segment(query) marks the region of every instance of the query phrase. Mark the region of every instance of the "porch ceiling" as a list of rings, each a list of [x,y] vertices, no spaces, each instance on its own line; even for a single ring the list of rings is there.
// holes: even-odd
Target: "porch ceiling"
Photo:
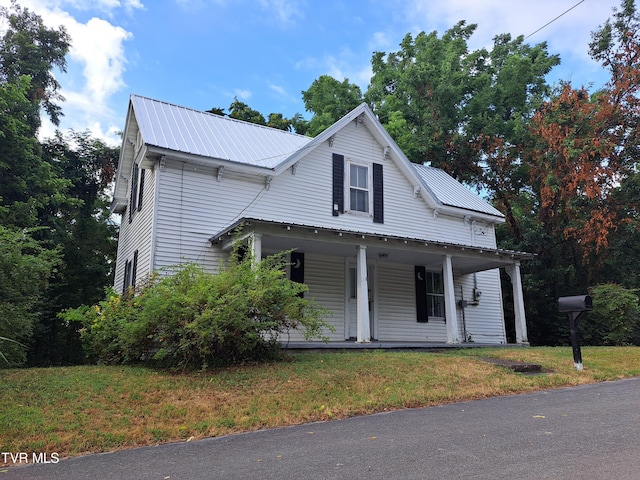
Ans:
[[[444,255],[451,255],[453,270],[461,274],[466,274],[503,267],[533,258],[533,254],[499,249],[495,249],[417,239],[392,236],[363,232],[344,231],[304,225],[296,225],[253,219],[244,219],[210,238],[211,243],[222,245],[224,249],[230,249],[235,238],[236,229],[242,226],[242,238],[255,233],[262,234],[262,250],[268,254],[283,250],[296,249],[302,252],[313,254],[355,258],[357,245],[367,245],[367,257],[368,261],[423,265],[429,269],[437,270],[442,267],[442,259]]]

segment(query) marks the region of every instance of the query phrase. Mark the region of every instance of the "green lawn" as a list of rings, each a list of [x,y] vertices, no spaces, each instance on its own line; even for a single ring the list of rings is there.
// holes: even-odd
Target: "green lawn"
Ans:
[[[177,373],[136,367],[90,366],[16,370],[0,370],[0,452],[57,452],[60,458],[92,452],[101,452],[136,446],[191,439],[339,418],[410,407],[419,407],[621,378],[640,375],[640,347],[583,347],[584,372],[574,370],[571,348],[558,348],[470,349],[449,351],[442,353],[369,351],[365,352],[296,354],[279,363],[255,364],[199,372]],[[501,367],[481,361],[481,356],[540,363],[547,373],[531,376],[518,374]]]

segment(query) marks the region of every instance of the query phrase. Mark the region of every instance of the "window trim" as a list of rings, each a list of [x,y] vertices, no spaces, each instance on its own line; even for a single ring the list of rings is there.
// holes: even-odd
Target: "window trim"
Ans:
[[[373,168],[372,164],[360,161],[349,159],[345,159],[345,197],[347,205],[344,212],[356,215],[369,217],[373,217]],[[351,192],[352,188],[361,191],[367,191],[367,211],[357,210],[351,207]],[[351,166],[365,168],[367,172],[367,185],[366,189],[358,186],[352,186],[351,181]]]

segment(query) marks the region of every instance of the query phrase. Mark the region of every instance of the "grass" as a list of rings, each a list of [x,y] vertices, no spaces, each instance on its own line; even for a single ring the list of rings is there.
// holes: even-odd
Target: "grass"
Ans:
[[[574,370],[571,348],[487,349],[454,350],[443,353],[400,352],[309,353],[292,355],[284,362],[248,365],[193,373],[178,373],[134,367],[89,366],[18,370],[0,370],[0,452],[57,452],[61,458],[94,452],[102,452],[137,446],[184,440],[347,417],[410,407],[420,407],[635,376],[640,376],[640,347],[583,347],[584,371]],[[517,374],[505,368],[481,361],[480,356],[539,363],[549,373],[533,376]]]

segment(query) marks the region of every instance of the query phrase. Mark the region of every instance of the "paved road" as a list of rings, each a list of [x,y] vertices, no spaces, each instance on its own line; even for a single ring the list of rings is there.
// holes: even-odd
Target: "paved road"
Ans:
[[[448,405],[423,409],[412,409],[325,423],[319,423],[197,441],[134,449],[108,454],[93,455],[61,461],[56,464],[15,467],[0,475],[0,480],[61,479],[67,480],[118,479],[198,480],[203,479],[247,480],[258,479],[422,479],[508,479],[512,480],[545,479],[640,480],[640,377],[626,380]]]

